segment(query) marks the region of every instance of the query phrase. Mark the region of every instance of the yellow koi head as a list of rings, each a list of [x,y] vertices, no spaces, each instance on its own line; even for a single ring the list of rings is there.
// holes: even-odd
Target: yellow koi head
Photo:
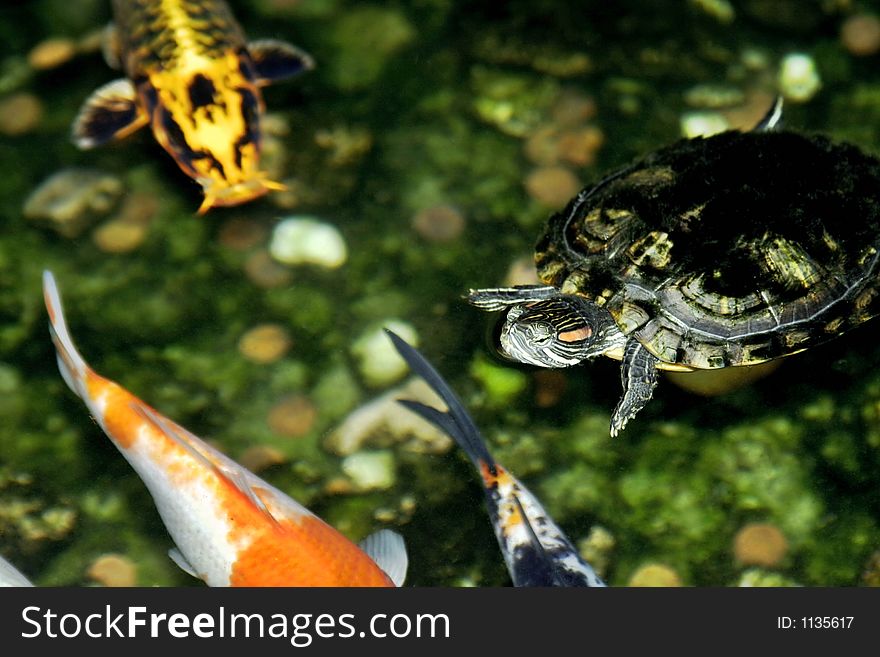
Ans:
[[[138,87],[150,115],[150,121],[155,137],[185,172],[202,186],[205,197],[198,213],[203,213],[212,207],[237,205],[252,200],[271,190],[285,189],[280,183],[269,180],[267,173],[259,169],[261,141],[260,120],[264,110],[261,92],[255,82],[251,64],[246,52],[229,52],[224,58],[212,59],[197,55],[185,57],[181,62],[182,66],[174,70],[162,70],[151,74]]]

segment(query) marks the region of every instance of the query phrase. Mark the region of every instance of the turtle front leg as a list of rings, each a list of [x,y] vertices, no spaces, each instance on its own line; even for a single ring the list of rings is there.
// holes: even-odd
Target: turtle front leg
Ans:
[[[627,340],[621,365],[621,382],[623,389],[623,395],[613,412],[610,428],[611,437],[615,437],[626,425],[647,403],[651,398],[659,379],[659,375],[656,366],[657,358],[632,336]]]
[[[499,288],[471,289],[465,298],[470,304],[487,311],[497,311],[516,305],[544,300],[557,296],[560,292],[557,288],[550,286],[523,285],[511,287]]]

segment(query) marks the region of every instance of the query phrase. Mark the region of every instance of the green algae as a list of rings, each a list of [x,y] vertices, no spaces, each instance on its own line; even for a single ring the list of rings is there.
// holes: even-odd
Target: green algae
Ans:
[[[250,445],[272,445],[286,459],[260,474],[357,540],[395,517],[403,494],[417,505],[406,523],[387,522],[407,537],[413,584],[497,585],[509,582],[487,517],[477,475],[462,454],[414,455],[395,447],[398,483],[389,491],[337,493],[328,484],[343,476],[340,459],[322,449],[322,438],[372,394],[359,380],[348,347],[365,326],[394,315],[414,324],[422,339],[421,347],[467,403],[496,457],[536,494],[575,540],[602,526],[614,539],[604,554],[609,582],[624,585],[645,562],[666,563],[693,585],[859,585],[880,543],[880,382],[874,374],[880,352],[869,334],[851,335],[743,391],[712,399],[694,398],[663,383],[649,409],[613,441],[606,430],[619,385],[614,365],[589,365],[564,374],[568,389],[551,409],[534,408],[527,369],[488,358],[489,320],[460,300],[469,287],[499,285],[514,258],[530,252],[548,212],[530,201],[522,182],[532,166],[524,154],[524,138],[552,118],[550,109],[566,85],[594,97],[606,142],[595,166],[576,171],[585,182],[677,138],[689,90],[711,83],[748,93],[767,89],[766,75],[793,46],[814,55],[826,86],[812,102],[787,109],[787,126],[822,131],[880,153],[880,83],[874,62],[852,58],[835,37],[837,16],[813,2],[801,13],[800,3],[745,2],[726,25],[687,6],[650,15],[634,0],[610,10],[567,3],[519,4],[500,16],[486,3],[421,2],[370,6],[337,0],[313,3],[233,2],[233,10],[305,45],[319,60],[315,71],[266,91],[267,105],[291,125],[281,140],[284,167],[297,183],[296,209],[334,223],[345,236],[351,259],[334,273],[291,268],[291,284],[263,290],[248,279],[243,265],[248,254],[218,245],[218,226],[230,216],[247,216],[268,230],[291,210],[269,199],[198,217],[199,191],[145,132],[115,145],[81,154],[69,144],[69,125],[88,93],[115,75],[95,52],[55,72],[31,71],[24,56],[40,39],[98,29],[107,17],[103,3],[90,2],[74,17],[55,0],[38,3],[64,12],[17,10],[15,21],[0,21],[0,93],[23,89],[40,96],[48,112],[36,133],[1,141],[4,170],[0,183],[0,465],[27,476],[27,486],[0,487],[0,508],[71,509],[77,518],[67,534],[33,541],[17,528],[0,533],[2,551],[40,584],[88,584],[85,571],[99,554],[118,551],[137,564],[140,585],[197,585],[165,556],[171,543],[142,484],[57,375],[39,288],[40,271],[49,266],[58,277],[74,339],[97,371],[118,381],[167,415],[238,458]],[[129,255],[102,253],[87,233],[69,240],[23,220],[24,198],[52,172],[74,166],[95,167],[121,175],[128,191],[149,191],[159,202],[145,242]],[[735,565],[730,548],[738,528],[751,521],[770,522],[784,531],[791,556],[774,572]],[[289,355],[267,366],[250,363],[237,352],[237,339],[248,328],[268,320],[286,325],[295,343]],[[426,243],[410,228],[413,214],[439,204],[454,204],[468,220],[463,236],[447,244]],[[297,440],[275,435],[266,421],[272,405],[293,392],[310,398],[318,411],[313,427]],[[736,54],[751,49],[766,54],[766,69],[742,69]],[[245,24],[251,38],[269,35]],[[593,20],[570,20],[595,9]]]

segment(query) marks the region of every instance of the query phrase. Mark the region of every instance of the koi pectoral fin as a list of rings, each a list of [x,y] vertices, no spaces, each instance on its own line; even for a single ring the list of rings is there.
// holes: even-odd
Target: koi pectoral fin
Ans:
[[[314,60],[310,55],[295,46],[279,40],[268,39],[254,41],[248,44],[248,50],[256,68],[258,77],[257,84],[263,86],[287,79],[305,71],[314,68]]]
[[[72,130],[72,140],[81,149],[89,149],[103,144],[111,140],[121,138],[148,124],[149,118],[137,101],[136,90],[129,80],[121,78],[101,86],[86,100],[74,122]]]
[[[403,538],[398,533],[384,529],[369,535],[358,544],[361,548],[379,567],[392,581],[397,587],[401,586],[405,580],[408,567],[408,558]]]

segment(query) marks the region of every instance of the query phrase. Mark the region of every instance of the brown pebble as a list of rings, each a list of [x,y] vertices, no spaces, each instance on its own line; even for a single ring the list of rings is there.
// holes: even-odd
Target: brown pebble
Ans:
[[[461,212],[453,207],[446,205],[439,205],[419,211],[412,220],[412,226],[417,233],[428,241],[440,243],[453,241],[461,235],[465,227],[465,219]]]
[[[292,343],[289,333],[283,326],[276,324],[262,324],[250,329],[242,335],[238,342],[238,349],[243,356],[253,362],[264,364],[275,362],[284,356],[290,348]]]
[[[28,54],[27,59],[31,67],[38,70],[46,70],[58,67],[73,58],[77,51],[77,45],[73,40],[66,38],[60,37],[45,40],[36,45]]]
[[[861,577],[861,581],[863,585],[871,587],[880,587],[880,550],[871,553],[863,569]]]
[[[538,128],[531,134],[525,142],[524,149],[526,158],[535,165],[546,166],[557,164],[559,160],[559,132],[557,126],[553,125],[546,125]]]
[[[679,587],[683,585],[682,581],[677,572],[668,566],[660,564],[648,564],[641,567],[633,573],[629,581],[629,586],[636,587]]]
[[[597,113],[597,105],[595,99],[573,90],[566,90],[561,94],[552,107],[551,111],[554,122],[561,126],[576,126],[594,118]]]
[[[880,51],[880,19],[876,16],[868,14],[861,14],[848,17],[841,26],[840,37],[845,49],[854,56],[870,56]]]
[[[581,186],[576,176],[567,168],[555,166],[538,168],[532,171],[527,177],[525,183],[526,190],[531,197],[542,204],[552,208],[559,208],[565,205],[579,190]]]
[[[270,467],[284,463],[287,460],[285,455],[279,450],[269,445],[255,445],[246,449],[239,457],[238,462],[251,472],[258,473]]]
[[[734,539],[734,555],[737,561],[742,564],[771,568],[779,565],[787,553],[788,549],[788,542],[780,529],[770,523],[751,523],[741,528],[737,533]]]
[[[35,95],[23,92],[11,95],[0,101],[0,133],[10,136],[18,136],[33,131],[39,124],[43,115],[43,104]]]
[[[269,412],[268,423],[272,431],[280,435],[290,437],[300,437],[305,435],[312,429],[317,413],[314,405],[307,397],[300,395],[290,395],[277,403]]]
[[[112,218],[97,228],[92,234],[92,238],[98,248],[107,253],[128,253],[139,247],[144,241],[149,231],[149,226],[159,207],[158,202],[153,195],[140,192],[136,192],[126,196],[118,213]]]
[[[548,408],[556,405],[562,398],[567,388],[567,378],[564,373],[554,370],[537,370],[532,374],[535,384],[535,389],[534,396],[536,405],[541,408]]]
[[[255,220],[244,218],[232,218],[222,224],[218,232],[218,240],[224,246],[237,251],[244,251],[254,247],[265,241],[268,235],[268,230],[265,225]]]
[[[259,249],[249,256],[244,265],[244,269],[247,276],[256,286],[263,288],[273,288],[289,284],[292,278],[292,272],[272,258],[266,249]]]
[[[121,220],[111,220],[96,228],[92,235],[93,240],[100,250],[109,253],[127,253],[134,250],[143,243],[147,233],[146,226]]]
[[[505,277],[503,284],[508,287],[522,285],[535,285],[540,284],[536,271],[533,256],[525,256],[514,261],[509,268]]]
[[[560,135],[557,147],[560,159],[578,166],[588,166],[594,164],[598,152],[604,142],[604,133],[597,126],[586,126],[582,128],[566,131]]]
[[[107,587],[133,587],[137,582],[137,567],[128,557],[117,554],[104,554],[96,559],[89,567],[87,573],[89,578]]]
[[[342,495],[349,494],[355,491],[355,487],[351,480],[344,477],[337,477],[332,479],[331,479],[324,485],[323,490],[327,495]]]

